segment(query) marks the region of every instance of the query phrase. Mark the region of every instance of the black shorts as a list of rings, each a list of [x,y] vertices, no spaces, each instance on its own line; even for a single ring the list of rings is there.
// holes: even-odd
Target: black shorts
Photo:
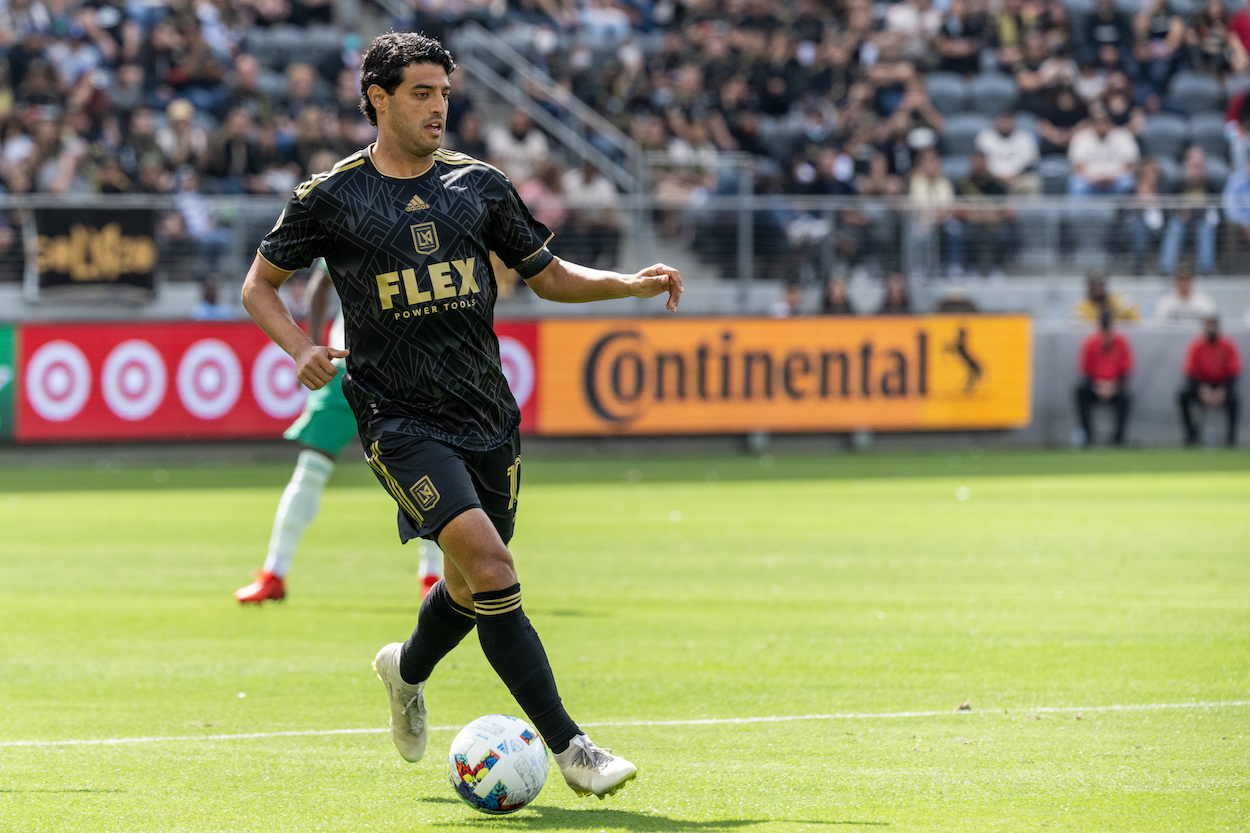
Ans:
[[[418,537],[436,540],[447,523],[468,509],[480,508],[487,514],[506,545],[513,535],[519,487],[520,457],[519,432],[514,432],[509,440],[496,449],[483,452],[466,451],[431,439],[384,432],[375,442],[364,441],[367,460],[381,484],[398,504],[398,529],[402,543]]]

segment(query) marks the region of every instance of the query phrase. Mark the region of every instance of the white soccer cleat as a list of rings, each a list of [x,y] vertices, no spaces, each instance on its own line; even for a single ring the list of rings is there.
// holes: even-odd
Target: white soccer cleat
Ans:
[[[427,712],[424,705],[423,692],[425,681],[415,684],[406,683],[402,678],[399,668],[402,643],[391,643],[380,649],[373,662],[373,668],[386,687],[390,703],[390,717],[389,724],[393,741],[402,758],[410,762],[418,762],[423,757],[428,740]]]
[[[585,734],[579,734],[572,739],[568,748],[563,753],[554,753],[555,759],[567,784],[579,796],[595,795],[601,799],[608,795],[613,795],[629,781],[636,777],[638,767],[623,758],[610,754],[610,750],[596,747]]]

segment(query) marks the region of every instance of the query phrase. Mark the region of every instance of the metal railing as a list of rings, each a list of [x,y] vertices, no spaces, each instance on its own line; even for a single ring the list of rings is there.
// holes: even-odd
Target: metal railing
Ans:
[[[838,275],[902,273],[914,281],[967,275],[1041,277],[1077,274],[1096,266],[1115,274],[1168,274],[1180,263],[1190,263],[1199,274],[1246,275],[1250,243],[1243,227],[1227,217],[1221,200],[1168,196],[1145,202],[1132,198],[1077,198],[1053,197],[959,200],[940,208],[917,206],[905,197],[883,198],[824,197],[753,193],[753,180],[745,175],[710,188],[687,183],[648,194],[620,195],[615,206],[586,210],[565,203],[561,197],[530,208],[541,216],[552,216],[553,252],[603,268],[634,269],[643,265],[635,244],[641,234],[653,240],[642,260],[671,259],[691,274],[737,281],[744,287],[755,279],[816,284]],[[285,205],[281,197],[204,196],[203,207],[221,232],[208,242],[191,233],[174,196],[100,196],[2,195],[0,212],[11,232],[0,222],[0,282],[22,282],[33,267],[36,248],[31,209],[46,207],[135,207],[155,210],[159,281],[174,282],[208,278],[227,284],[241,281],[259,243]]]

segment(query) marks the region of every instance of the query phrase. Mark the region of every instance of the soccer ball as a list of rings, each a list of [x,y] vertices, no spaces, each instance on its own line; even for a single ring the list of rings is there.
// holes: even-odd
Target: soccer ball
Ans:
[[[478,718],[463,728],[452,742],[448,757],[450,782],[461,799],[480,812],[500,815],[515,812],[535,799],[544,785],[549,763],[545,743],[525,721],[515,717],[495,714]]]

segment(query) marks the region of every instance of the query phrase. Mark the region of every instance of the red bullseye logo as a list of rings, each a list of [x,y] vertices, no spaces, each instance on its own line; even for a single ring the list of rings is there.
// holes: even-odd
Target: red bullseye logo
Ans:
[[[302,410],[308,391],[297,378],[295,361],[276,343],[271,343],[260,352],[253,364],[251,377],[252,393],[257,403],[266,414],[276,419],[292,418]]]
[[[82,410],[88,399],[91,388],[91,368],[83,352],[71,342],[56,339],[45,344],[36,351],[27,365],[25,386],[28,401],[38,415],[51,422],[65,422],[74,418]]]
[[[524,408],[533,393],[535,382],[535,369],[533,360],[528,350],[522,342],[510,336],[500,336],[499,340],[501,364],[505,378],[520,408]]]
[[[187,350],[180,363],[177,375],[177,386],[180,398],[186,410],[196,417],[206,420],[217,419],[229,412],[238,400],[242,386],[242,370],[237,357],[229,345],[217,339],[208,338],[197,341]]]
[[[110,352],[104,363],[101,378],[102,391],[106,404],[115,415],[127,421],[137,421],[147,418],[157,409],[165,397],[167,385],[167,373],[165,364],[158,350],[149,343],[142,340],[129,340],[120,344]]]

